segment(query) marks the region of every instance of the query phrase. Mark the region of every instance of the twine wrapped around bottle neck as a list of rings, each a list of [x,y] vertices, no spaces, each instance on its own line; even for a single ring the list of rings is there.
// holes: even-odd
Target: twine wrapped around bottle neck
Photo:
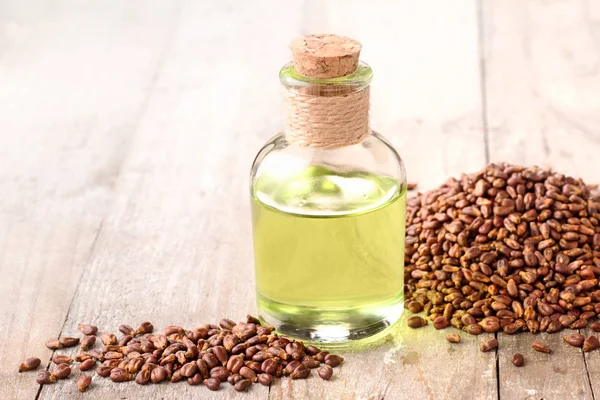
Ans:
[[[327,148],[341,147],[359,143],[370,135],[369,118],[369,86],[358,89],[341,83],[336,85],[318,84],[287,88],[284,94],[285,110],[285,134],[289,141],[304,146]],[[293,61],[296,71],[306,77],[321,79],[335,78],[349,75],[356,70],[361,47],[360,43],[349,38],[335,35],[308,35],[295,40],[291,46],[294,57]]]
[[[361,142],[370,134],[369,121],[369,87],[359,91],[331,97],[308,94],[293,90],[286,90],[284,97],[285,105],[285,134],[289,141],[305,146],[327,148],[346,146]]]

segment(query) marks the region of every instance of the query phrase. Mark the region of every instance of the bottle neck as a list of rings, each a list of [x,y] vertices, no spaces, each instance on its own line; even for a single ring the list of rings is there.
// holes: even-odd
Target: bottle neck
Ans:
[[[285,135],[289,141],[304,146],[323,148],[336,148],[360,143],[370,135],[369,118],[369,87],[372,77],[372,71],[366,64],[360,63],[356,71],[352,74],[344,77],[328,79],[319,79],[303,77],[296,72],[291,64],[285,65],[280,74],[281,81],[285,88],[284,94],[285,114]]]

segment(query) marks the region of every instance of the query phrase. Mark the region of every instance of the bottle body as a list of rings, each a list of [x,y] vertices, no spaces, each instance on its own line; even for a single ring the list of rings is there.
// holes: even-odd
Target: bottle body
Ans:
[[[255,159],[251,175],[251,191],[254,249],[258,307],[260,317],[281,332],[305,340],[330,343],[341,343],[368,338],[381,332],[398,320],[403,310],[403,276],[406,197],[406,180],[404,167],[398,154],[380,135],[373,133],[364,140],[353,145],[329,149],[307,147],[289,142],[284,134],[278,135],[266,144]]]

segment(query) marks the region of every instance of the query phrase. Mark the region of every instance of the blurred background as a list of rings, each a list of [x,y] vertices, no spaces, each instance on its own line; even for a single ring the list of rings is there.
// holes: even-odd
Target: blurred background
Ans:
[[[409,180],[427,190],[460,173],[476,171],[492,160],[538,165],[585,178],[587,183],[600,183],[600,2],[593,0],[573,1],[563,0],[289,1],[111,0],[0,0],[0,275],[0,338],[1,379],[13,380],[15,362],[33,351],[42,351],[46,338],[82,320],[99,320],[114,329],[127,318],[151,318],[157,326],[244,315],[254,304],[248,185],[249,168],[260,146],[283,128],[279,68],[291,58],[288,44],[294,37],[309,33],[336,33],[352,37],[363,43],[362,59],[373,67],[371,126],[391,141],[405,161]],[[16,398],[34,389],[24,379],[10,385]]]

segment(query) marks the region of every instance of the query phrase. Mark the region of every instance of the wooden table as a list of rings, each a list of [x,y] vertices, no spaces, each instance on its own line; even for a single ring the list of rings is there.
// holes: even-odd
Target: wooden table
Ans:
[[[600,180],[600,2],[555,0],[355,1],[239,1],[145,0],[51,1],[0,1],[0,385],[3,399],[59,399],[80,397],[73,382],[39,388],[33,374],[16,374],[17,364],[28,355],[42,357],[44,366],[52,353],[43,346],[48,337],[75,334],[77,322],[94,322],[103,330],[151,319],[158,328],[172,323],[189,327],[225,316],[239,320],[255,308],[247,174],[255,153],[266,140],[282,128],[282,116],[278,70],[289,58],[288,41],[307,32],[337,32],[363,41],[363,58],[374,67],[372,126],[390,139],[405,159],[410,181],[418,181],[421,189],[433,188],[450,176],[477,170],[490,161],[537,164],[582,177],[591,184]],[[255,385],[248,394],[237,394],[230,387],[215,393],[185,384],[140,386],[95,379],[91,390],[81,397],[97,399],[185,398],[360,399],[592,399],[600,390],[600,352],[585,354],[561,343],[561,335],[537,335],[555,350],[551,356],[531,350],[532,335],[499,336],[499,353],[480,353],[477,344],[487,336],[464,336],[461,345],[451,345],[443,338],[451,331],[408,330],[403,322],[380,347],[344,355],[347,360],[330,383],[313,376],[307,381],[280,380],[269,388]],[[514,352],[524,353],[527,366],[516,370],[509,361]]]

